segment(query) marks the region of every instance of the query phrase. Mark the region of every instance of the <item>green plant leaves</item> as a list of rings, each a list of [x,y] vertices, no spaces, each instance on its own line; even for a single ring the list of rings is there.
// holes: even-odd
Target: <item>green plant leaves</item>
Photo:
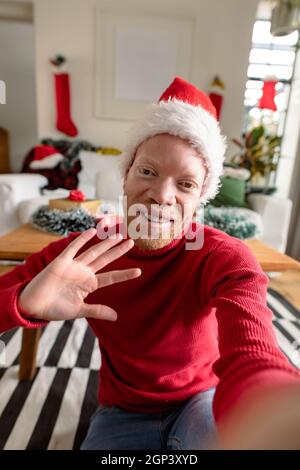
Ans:
[[[231,162],[241,167],[246,168],[251,171],[251,177],[258,174],[265,176],[272,171],[276,171],[280,156],[280,149],[282,138],[277,135],[269,135],[266,129],[263,125],[259,125],[244,135],[242,140],[232,139],[232,142],[236,144],[239,148],[239,152],[231,158]]]

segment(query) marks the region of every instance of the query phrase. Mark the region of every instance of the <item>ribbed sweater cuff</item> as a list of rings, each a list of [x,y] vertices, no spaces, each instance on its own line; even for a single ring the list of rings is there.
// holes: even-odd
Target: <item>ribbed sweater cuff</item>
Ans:
[[[12,315],[12,319],[16,325],[13,326],[19,326],[29,328],[36,328],[45,326],[49,323],[46,321],[30,319],[32,315],[19,307],[18,304],[18,299],[21,292],[28,283],[28,281],[26,281],[18,285],[14,292],[12,296],[11,309]]]

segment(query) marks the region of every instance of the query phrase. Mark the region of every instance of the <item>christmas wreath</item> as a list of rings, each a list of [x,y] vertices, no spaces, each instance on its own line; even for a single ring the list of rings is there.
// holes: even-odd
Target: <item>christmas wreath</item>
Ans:
[[[215,228],[225,232],[226,233],[237,238],[242,239],[252,238],[259,234],[259,228],[253,220],[247,220],[246,216],[238,213],[234,207],[219,207],[219,208],[209,205],[204,209],[204,224]]]
[[[35,211],[31,218],[31,224],[35,227],[41,230],[65,236],[72,232],[83,232],[91,227],[95,227],[98,219],[90,214],[85,210],[80,208],[68,210],[51,209],[47,206],[42,206],[36,211]]]
[[[41,230],[67,236],[69,233],[78,231],[82,232],[97,225],[98,219],[87,212],[86,210],[79,208],[68,210],[50,209],[49,206],[42,206],[31,216],[31,224],[35,227]],[[236,208],[230,207],[216,207],[209,205],[204,209],[204,224],[215,228],[221,230],[230,235],[240,239],[245,239],[254,237],[258,235],[260,231],[259,226],[252,220],[247,220],[246,216],[236,212]],[[103,213],[107,212],[112,213],[112,210],[104,210]]]

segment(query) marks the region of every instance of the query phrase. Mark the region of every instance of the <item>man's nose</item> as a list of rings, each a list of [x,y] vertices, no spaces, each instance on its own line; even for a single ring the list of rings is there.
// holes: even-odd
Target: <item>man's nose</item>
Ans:
[[[162,205],[164,204],[167,205],[172,205],[176,203],[176,190],[174,187],[173,183],[169,181],[165,181],[161,182],[155,182],[151,187],[149,195],[151,199],[155,201],[155,203]]]

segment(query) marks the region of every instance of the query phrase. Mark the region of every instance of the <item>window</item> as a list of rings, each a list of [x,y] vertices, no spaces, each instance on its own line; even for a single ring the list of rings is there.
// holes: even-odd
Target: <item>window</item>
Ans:
[[[270,21],[264,20],[259,20],[254,23],[252,42],[252,48],[250,53],[244,102],[245,110],[245,116],[243,128],[243,132],[246,132],[255,126],[263,122],[271,133],[283,134],[285,120],[296,52],[296,46],[298,42],[299,35],[297,31],[285,36],[279,37],[272,36],[270,32]],[[275,102],[277,107],[277,111],[262,110],[258,108],[259,99],[262,95],[263,81],[268,76],[275,76],[278,81],[276,85],[276,93]]]

